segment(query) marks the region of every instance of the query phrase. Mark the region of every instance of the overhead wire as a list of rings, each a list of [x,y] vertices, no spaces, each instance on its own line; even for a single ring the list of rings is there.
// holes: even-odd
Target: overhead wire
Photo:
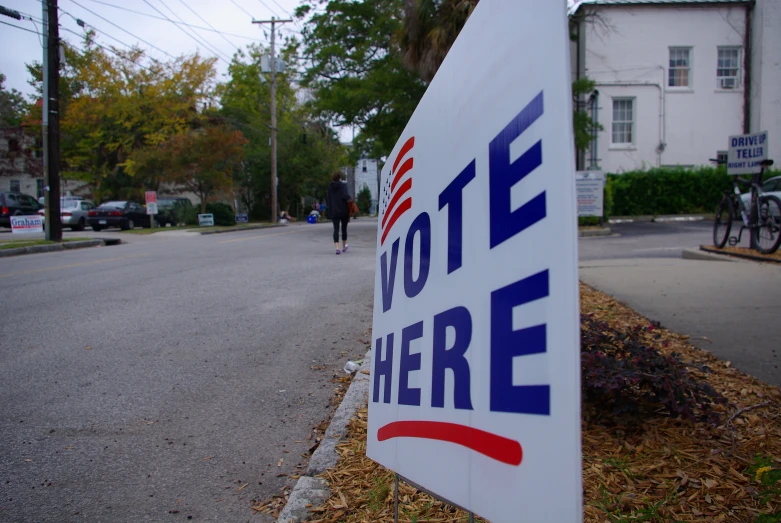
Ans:
[[[232,42],[225,37],[222,33],[218,31],[205,19],[200,15],[183,0],[179,0],[180,4],[181,3],[194,14],[205,23],[210,27],[216,31],[227,43],[238,50],[239,50],[238,46],[237,46]]]
[[[42,36],[42,33],[19,26],[0,20],[0,23],[19,29]]]
[[[76,0],[71,0],[69,1],[78,6],[110,24],[128,34],[134,38],[140,41],[161,52],[171,58],[175,60],[175,57],[169,53],[145,40],[137,36],[102,16],[78,3]],[[75,18],[66,11],[61,8],[59,9],[69,15]]]
[[[228,36],[250,40],[254,40],[256,38],[225,31],[218,30],[209,24],[210,27],[206,27],[188,23],[186,22],[179,22],[176,24],[186,26],[191,28],[218,33],[218,34]],[[88,0],[88,1],[100,4],[136,14],[159,20],[170,21],[169,19],[149,13],[132,9],[100,0]]]
[[[149,0],[142,0],[148,5],[162,16],[164,16],[168,21],[172,23],[181,31],[200,45],[204,46],[208,50],[216,55],[218,59],[225,61],[226,63],[230,63],[230,59],[226,60],[223,53],[209,45],[205,40],[200,40],[177,24],[156,7],[149,2]],[[159,0],[162,4],[178,18],[178,16],[163,0]]]
[[[113,54],[120,58],[149,71],[155,74],[155,71],[147,66],[131,59],[123,55],[110,47],[106,47],[98,42],[93,41],[92,43],[100,48]],[[77,36],[84,36],[77,32],[65,27],[62,27],[61,30],[71,33]],[[132,49],[132,47],[128,46]]]
[[[234,0],[229,0],[252,19],[253,17],[253,15]]]

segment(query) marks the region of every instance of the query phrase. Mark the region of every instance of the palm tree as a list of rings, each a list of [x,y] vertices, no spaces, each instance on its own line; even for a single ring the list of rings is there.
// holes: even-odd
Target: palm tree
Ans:
[[[479,0],[404,0],[404,18],[402,32],[399,40],[404,60],[407,66],[418,73],[424,81],[430,82],[438,69]]]

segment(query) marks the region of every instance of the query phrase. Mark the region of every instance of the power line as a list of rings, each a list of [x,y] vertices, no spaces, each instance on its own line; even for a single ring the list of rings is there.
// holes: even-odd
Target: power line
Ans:
[[[149,41],[144,40],[123,28],[91,10],[85,7],[80,4],[75,0],[69,0],[74,4],[91,13],[94,15],[126,33],[138,40],[145,43],[151,47],[161,52],[171,58],[176,59],[173,55],[148,42]],[[65,11],[60,8],[64,13],[74,18],[73,15]]]
[[[227,43],[238,50],[239,50],[237,46],[230,41],[220,32],[215,29],[207,20],[202,17],[183,0],[179,0],[182,4],[200,19],[210,27],[216,31]]]
[[[270,7],[264,0],[258,0],[261,4],[267,8],[274,16],[279,17],[279,16],[275,11],[275,10]]]
[[[230,0],[230,1],[246,14],[250,17],[253,18],[253,15],[236,2],[236,0]]]
[[[125,11],[155,19],[164,21],[168,20],[166,18],[152,14],[132,9],[100,0],[88,0],[91,2],[97,3]],[[218,30],[209,24],[211,28],[201,26],[184,22],[179,22],[178,25],[183,25],[195,29],[213,32],[220,34],[254,41],[255,38],[229,32]]]
[[[218,59],[220,59],[229,63],[229,60],[226,61],[221,54],[219,50],[209,46],[205,41],[201,41],[176,23],[164,14],[147,0],[144,0],[144,2],[166,19],[173,24],[181,31],[200,45],[202,45],[208,50],[216,54]],[[178,18],[179,18],[174,11],[169,8],[162,0],[160,0],[161,3]]]
[[[107,47],[95,41],[91,42],[97,46],[106,51],[110,52],[120,58],[149,71],[155,73],[156,71],[140,63],[136,62],[125,56],[119,53],[115,50],[109,47]],[[65,31],[73,34],[77,36],[84,36],[73,30],[63,27],[61,29]],[[123,44],[132,49],[134,49],[131,46],[127,46],[127,44]]]
[[[117,38],[109,34],[99,30],[95,27],[87,23],[80,19],[75,17],[71,14],[60,9],[65,14],[71,17],[80,27],[84,28],[88,27],[93,30],[97,33],[107,37],[130,49],[134,47]],[[63,27],[63,31],[64,30],[71,33],[81,37],[85,35],[83,35],[71,30]],[[96,41],[96,45],[100,45]]]
[[[35,31],[19,26],[0,20],[0,23],[19,29],[42,36],[42,33]]]

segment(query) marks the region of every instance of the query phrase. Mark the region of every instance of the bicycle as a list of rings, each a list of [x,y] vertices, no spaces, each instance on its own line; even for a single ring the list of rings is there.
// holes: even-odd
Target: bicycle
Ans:
[[[714,245],[718,248],[723,248],[728,241],[731,247],[740,243],[743,231],[749,229],[751,236],[752,246],[762,254],[772,254],[778,249],[781,242],[781,199],[764,193],[761,186],[761,182],[765,169],[773,164],[773,160],[764,160],[761,164],[760,174],[753,175],[751,181],[733,177],[733,191],[726,190],[723,197],[716,210],[713,232]],[[732,225],[735,218],[736,201],[742,220],[741,228],[736,238],[730,236]],[[750,185],[750,204],[748,210],[740,195],[740,184]]]

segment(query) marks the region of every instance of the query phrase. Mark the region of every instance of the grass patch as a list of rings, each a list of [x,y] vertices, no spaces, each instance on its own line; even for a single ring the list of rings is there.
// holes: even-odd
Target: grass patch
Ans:
[[[245,223],[228,226],[195,227],[188,227],[187,229],[193,232],[225,231],[232,230],[240,231],[246,229],[254,229],[268,227],[275,225],[268,222],[251,222],[249,223]]]
[[[132,230],[120,231],[120,232],[128,234],[141,235],[147,235],[157,233],[173,231],[185,231],[193,229],[189,226],[178,226],[174,227],[166,227],[144,228],[137,228]]]
[[[57,243],[57,242],[46,240],[11,240],[11,241],[0,243],[0,250],[20,248],[41,245],[47,245]],[[69,238],[67,239],[63,239],[63,242],[85,241],[91,238]]]

